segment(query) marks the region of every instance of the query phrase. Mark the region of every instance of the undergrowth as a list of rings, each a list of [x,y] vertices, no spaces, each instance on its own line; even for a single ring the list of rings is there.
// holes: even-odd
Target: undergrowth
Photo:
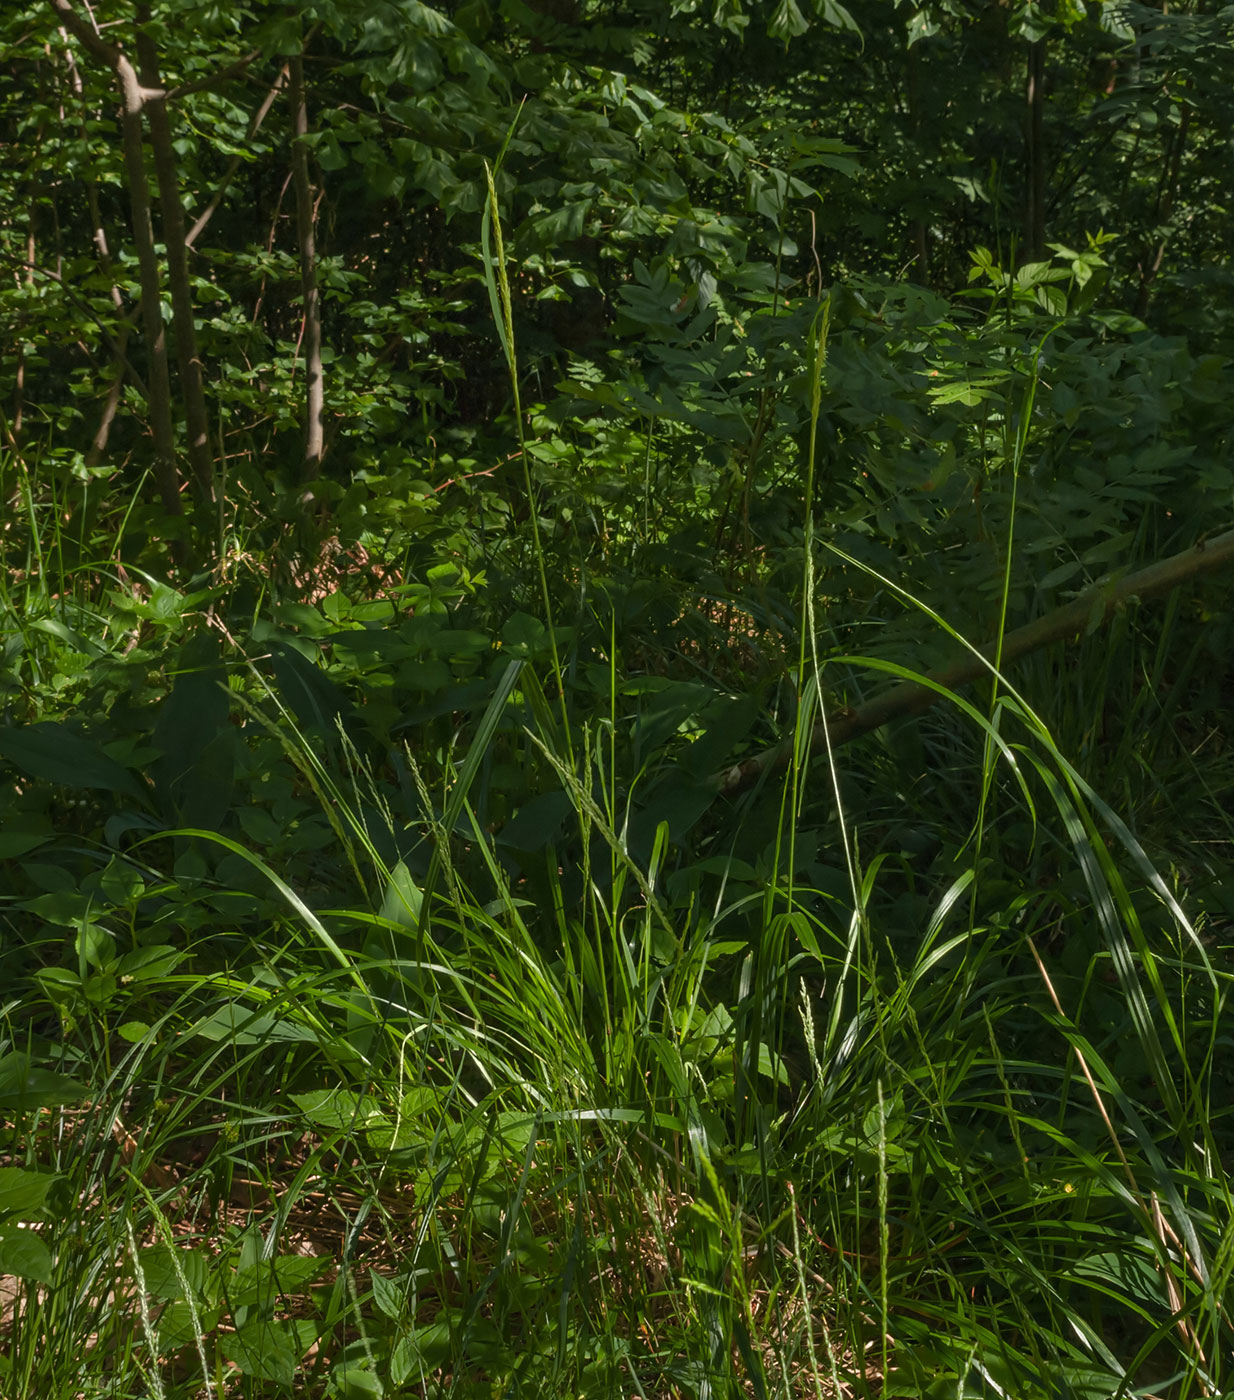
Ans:
[[[980,599],[912,587],[921,551],[847,553],[815,535],[815,474],[830,328],[824,309],[801,352],[807,411],[804,524],[772,559],[744,545],[716,567],[703,532],[656,541],[647,522],[605,541],[609,572],[593,580],[591,554],[563,567],[522,438],[526,525],[417,572],[391,564],[354,588],[346,570],[288,585],[239,554],[186,583],[124,565],[124,517],[65,551],[61,510],[25,457],[5,464],[24,494],[27,525],[4,538],[3,933],[0,1391],[15,1399],[120,1396],[802,1396],[1199,1397],[1229,1392],[1233,1258],[1229,1047],[1231,767],[1212,629],[1173,598],[1162,617],[1124,609],[1112,630],[1036,653],[1014,678],[992,661],[979,685],[844,749],[829,726],[884,683],[924,678],[905,650],[953,643],[975,612],[1007,625],[1037,370],[993,431],[1012,490],[980,516],[974,551],[1002,561]],[[518,373],[494,198],[485,234],[489,283],[517,398]],[[777,742],[781,757],[730,783],[733,765]],[[487,593],[482,557],[519,586]]]

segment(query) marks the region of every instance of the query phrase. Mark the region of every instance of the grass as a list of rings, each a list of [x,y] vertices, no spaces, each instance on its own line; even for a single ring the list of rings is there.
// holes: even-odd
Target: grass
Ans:
[[[313,606],[241,597],[206,579],[180,591],[88,559],[48,584],[48,550],[5,568],[10,690],[23,719],[79,720],[78,726],[4,730],[5,998],[0,1015],[0,1392],[7,1400],[227,1396],[880,1397],[1202,1397],[1231,1392],[1234,1225],[1228,1055],[1230,756],[1188,691],[1205,670],[1204,633],[1171,608],[1149,646],[1127,619],[1066,661],[1042,651],[1017,674],[839,754],[808,752],[814,717],[856,677],[917,674],[883,659],[814,652],[815,549],[804,533],[796,663],[774,691],[793,757],[746,792],[720,798],[701,779],[751,740],[734,679],[700,697],[701,648],[677,658],[652,626],[628,638],[581,583],[573,636],[525,617],[475,641],[434,598],[404,620],[334,594]],[[513,327],[494,196],[485,223],[489,289],[517,391]],[[825,314],[810,341],[811,469],[828,344]],[[555,591],[538,534],[525,581],[550,617]],[[619,663],[621,653],[661,656],[666,674],[639,674]],[[522,448],[531,535],[540,529],[526,442]],[[768,616],[760,601],[733,598],[734,615]],[[48,537],[27,490],[33,542]],[[1026,438],[1002,449],[1018,472]]]
[[[88,920],[52,931],[4,1009],[8,1052],[88,1085],[81,1097],[36,1091],[6,1108],[9,1166],[58,1176],[41,1212],[51,1269],[19,1283],[7,1307],[3,1392],[15,1396],[331,1394],[1216,1396],[1229,1385],[1232,1232],[1221,1009],[1228,980],[1129,830],[1091,791],[1012,693],[983,721],[988,772],[981,830],[943,831],[927,869],[892,848],[862,854],[876,834],[838,812],[822,825],[831,852],[771,839],[763,868],[715,853],[687,880],[661,833],[644,864],[630,856],[608,741],[621,716],[582,740],[583,764],[549,752],[572,815],[537,881],[510,869],[474,814],[472,789],[523,679],[515,665],[446,785],[422,796],[432,863],[422,875],[384,860],[371,826],[382,784],[353,754],[350,790],[284,713],[280,737],[336,830],[368,899],[314,905],[244,846],[209,833],[161,836],[112,859]],[[199,870],[238,856],[274,896],[244,929],[185,911],[227,903],[216,879],[185,880],[194,851]],[[803,793],[817,780],[795,764],[784,791]],[[967,719],[936,722],[963,749]]]

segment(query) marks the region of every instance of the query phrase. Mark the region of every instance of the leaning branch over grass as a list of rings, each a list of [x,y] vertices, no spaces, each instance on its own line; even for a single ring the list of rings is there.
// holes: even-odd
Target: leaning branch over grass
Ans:
[[[1234,531],[1229,531],[1109,584],[1097,585],[1070,603],[1003,636],[1000,661],[1005,665],[1054,641],[1073,640],[1106,623],[1118,608],[1133,598],[1142,599],[1169,592],[1193,578],[1234,562]],[[826,717],[826,737],[834,749],[893,721],[922,712],[937,703],[945,694],[990,673],[998,642],[990,642],[948,666],[926,674],[920,683],[901,683],[854,710],[844,710]],[[713,775],[711,781],[722,794],[733,794],[753,784],[761,775],[785,763],[793,751],[791,739]],[[824,744],[823,721],[815,727],[814,740]]]

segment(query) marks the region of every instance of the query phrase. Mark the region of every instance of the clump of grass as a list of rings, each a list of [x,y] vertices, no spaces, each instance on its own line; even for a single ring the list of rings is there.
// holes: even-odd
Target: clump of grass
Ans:
[[[383,862],[362,813],[377,807],[359,760],[345,791],[283,716],[284,736],[347,840],[372,901],[316,910],[250,853],[286,911],[248,945],[199,939],[160,975],[76,1008],[73,1032],[59,1048],[32,1037],[66,1001],[47,977],[7,1010],[8,1042],[90,1085],[86,1106],[10,1114],[10,1158],[60,1175],[76,1208],[40,1226],[55,1259],[50,1277],[24,1282],[7,1314],[6,1386],[11,1394],[196,1393],[485,1393],[517,1387],[544,1394],[1017,1394],[1218,1394],[1228,1382],[1230,1243],[1224,1120],[1215,1105],[1222,980],[1140,846],[1066,761],[1013,692],[979,723],[990,767],[980,843],[972,833],[924,878],[886,852],[863,860],[861,827],[846,826],[850,897],[810,885],[788,844],[755,897],[712,879],[709,906],[673,898],[673,854],[662,834],[645,866],[630,856],[606,746],[582,742],[583,764],[550,750],[586,861],[581,902],[528,905],[469,809],[469,788],[519,676],[517,667],[448,785],[426,799],[429,876]],[[1017,881],[1013,864],[1022,835],[1054,852],[1054,885]],[[133,906],[138,946],[158,901]],[[804,754],[788,769],[786,792],[805,786]]]

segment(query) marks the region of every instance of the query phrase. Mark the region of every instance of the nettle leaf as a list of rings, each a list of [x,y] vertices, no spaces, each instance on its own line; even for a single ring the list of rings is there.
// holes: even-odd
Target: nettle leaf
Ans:
[[[324,131],[301,139],[316,146],[315,154],[317,162],[324,172],[334,172],[345,168],[348,163],[348,157],[341,145],[337,136],[332,131]]]
[[[958,403],[971,407],[985,401],[1001,397],[1000,386],[1005,383],[1006,376],[995,375],[931,387],[929,391],[930,398],[939,406]]]
[[[301,1294],[332,1262],[328,1256],[312,1255],[281,1255],[269,1260],[259,1260],[238,1269],[228,1286],[227,1295],[233,1309],[256,1307],[267,1311],[279,1297]]]
[[[820,17],[829,25],[835,28],[847,30],[860,36],[860,28],[851,14],[845,7],[834,0],[815,0],[815,8]]]
[[[194,1300],[200,1303],[211,1300],[217,1291],[217,1278],[213,1260],[205,1251],[177,1246],[175,1250],[162,1243],[142,1250],[140,1256],[144,1285],[148,1294],[157,1300],[184,1299],[186,1287]]]
[[[568,241],[582,237],[585,231],[586,219],[591,206],[591,200],[582,200],[539,215],[531,219],[520,232],[520,236],[530,239],[538,246],[548,249],[555,248]]]
[[[186,955],[170,945],[148,945],[121,956],[116,962],[115,973],[121,983],[137,983],[161,979],[169,975]]]
[[[389,1320],[395,1322],[399,1321],[405,1311],[407,1300],[404,1290],[394,1281],[374,1269],[370,1274],[370,1282],[372,1286],[375,1303],[381,1313]]]
[[[315,1041],[317,1037],[311,1028],[276,1014],[272,1011],[256,1009],[239,999],[226,1002],[194,1024],[187,1034],[201,1037],[209,1041],[247,1045],[274,1042],[292,1042]]]
[[[391,1359],[392,1378],[399,1384],[416,1374],[427,1371],[435,1371],[447,1362],[451,1354],[451,1331],[448,1321],[439,1320],[414,1329],[399,1340]]]
[[[380,1376],[361,1362],[345,1360],[336,1365],[331,1376],[332,1391],[340,1396],[342,1400],[381,1400],[385,1390]],[[392,1359],[391,1366],[391,1377],[396,1385],[400,1383],[396,1376]]]

